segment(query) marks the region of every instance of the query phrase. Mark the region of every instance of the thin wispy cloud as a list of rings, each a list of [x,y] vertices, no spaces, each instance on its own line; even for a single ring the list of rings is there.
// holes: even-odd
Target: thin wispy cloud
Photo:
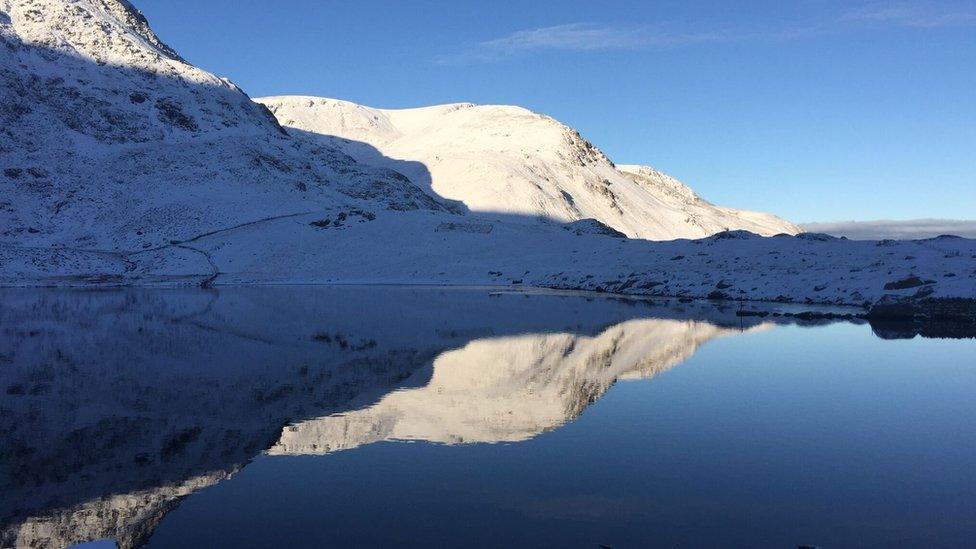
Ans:
[[[549,26],[519,30],[507,35],[471,44],[455,52],[436,57],[435,62],[442,64],[461,64],[496,61],[514,56],[542,52],[585,52],[619,50],[641,50],[670,48],[710,42],[714,43],[761,39],[797,39],[820,35],[851,32],[864,27],[886,27],[929,28],[976,25],[976,6],[950,6],[919,3],[873,3],[864,5],[822,20],[775,28],[745,29],[738,28],[690,29],[663,24],[635,26],[623,26],[584,22]]]
[[[717,35],[710,33],[685,33],[640,27],[625,28],[582,23],[577,23],[517,31],[511,35],[480,43],[481,48],[500,53],[511,53],[523,51],[548,49],[555,50],[585,51],[611,49],[628,49],[652,46],[670,46],[715,39]]]
[[[972,5],[968,8],[939,6],[921,3],[898,3],[896,4],[873,4],[852,10],[844,14],[841,18],[841,22],[866,24],[882,26],[894,26],[924,28],[932,28],[954,26],[967,26],[976,25],[976,9]]]
[[[524,53],[546,51],[580,52],[606,50],[631,50],[669,47],[709,41],[732,39],[730,31],[706,32],[687,32],[647,26],[632,26],[628,27],[604,25],[592,23],[572,23],[517,31],[505,36],[477,43],[456,53],[440,56],[435,60],[441,63],[460,63],[472,61],[489,61]]]

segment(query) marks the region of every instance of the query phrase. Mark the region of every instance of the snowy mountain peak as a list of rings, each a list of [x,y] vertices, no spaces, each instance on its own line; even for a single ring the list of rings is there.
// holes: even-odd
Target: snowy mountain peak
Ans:
[[[336,146],[361,162],[386,166],[405,174],[416,186],[457,209],[487,215],[502,215],[511,219],[556,221],[563,224],[591,218],[628,236],[656,240],[703,237],[726,230],[741,229],[764,235],[800,232],[796,226],[772,215],[722,208],[706,202],[679,181],[648,167],[616,167],[607,156],[573,129],[552,118],[517,106],[455,104],[406,109],[376,109],[334,99],[284,96],[260,99],[290,131],[316,142]]]
[[[232,83],[189,64],[155,35],[144,17],[127,2],[116,0],[78,0],[71,2],[48,0],[0,0],[0,41],[9,53],[0,60],[0,75],[4,88],[1,93],[6,107],[0,114],[8,126],[25,126],[23,131],[6,133],[27,147],[41,147],[44,133],[65,147],[127,142],[174,141],[209,133],[259,133],[278,129],[277,122]]]
[[[3,0],[0,4],[7,25],[11,25],[26,44],[45,47],[90,58],[100,62],[108,62],[115,58],[120,59],[137,52],[151,53],[184,63],[181,57],[155,35],[144,16],[130,3],[125,0],[75,0],[68,2],[53,0]]]
[[[262,219],[325,210],[350,202],[365,201],[372,207],[406,210],[439,206],[396,172],[361,165],[335,148],[289,138],[270,112],[227,80],[189,64],[155,35],[142,15],[130,3],[117,0],[0,0],[0,197],[0,242],[31,248],[66,246],[88,250],[129,251],[169,248],[186,239]]]

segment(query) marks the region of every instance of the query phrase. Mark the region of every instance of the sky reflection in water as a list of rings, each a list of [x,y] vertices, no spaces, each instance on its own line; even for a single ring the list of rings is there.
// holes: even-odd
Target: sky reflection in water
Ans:
[[[256,288],[248,289],[92,292],[4,291],[0,472],[2,545],[52,546],[103,538],[117,539],[122,546],[416,545],[625,547],[653,545],[965,545],[976,530],[976,479],[973,474],[976,372],[974,340],[882,340],[867,325],[835,324],[812,328],[741,317],[703,302],[670,306],[575,296],[492,294],[488,291],[385,288]]]

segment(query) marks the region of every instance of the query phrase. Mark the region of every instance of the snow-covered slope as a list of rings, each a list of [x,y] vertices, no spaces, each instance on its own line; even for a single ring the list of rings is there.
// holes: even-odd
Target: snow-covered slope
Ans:
[[[326,209],[351,197],[368,199],[378,207],[438,207],[432,200],[405,182],[401,174],[361,166],[340,151],[289,138],[263,106],[256,104],[232,83],[188,64],[155,36],[140,13],[124,0],[0,0],[0,242],[28,247],[55,246],[111,250],[138,250],[163,246],[207,232],[268,217]]]
[[[623,233],[655,239],[706,235],[736,222],[758,234],[796,230],[774,218],[713,207],[675,180],[644,168],[619,169],[574,131],[553,120],[518,108],[457,105],[384,112],[335,101],[304,98],[268,100],[289,130],[234,85],[185,62],[154,35],[141,15],[123,0],[0,0],[0,285],[296,283],[384,282],[438,284],[520,284],[692,297],[720,297],[814,303],[870,305],[892,296],[917,300],[962,298],[976,304],[976,241],[959,239],[876,243],[785,236],[765,239],[727,231],[701,240],[646,241],[609,238]],[[539,216],[572,223],[536,222]]]
[[[717,206],[702,199],[689,187],[680,181],[649,166],[631,165],[616,165],[617,169],[657,199],[686,215],[685,221],[695,227],[705,236],[728,230],[746,230],[761,235],[796,234],[802,231],[799,227],[772,214]]]
[[[282,124],[321,143],[335,144],[357,160],[390,167],[405,174],[419,187],[465,210],[490,214],[505,214],[566,222],[593,218],[631,237],[658,240],[704,237],[725,230],[742,229],[764,235],[800,232],[796,226],[772,215],[716,207],[700,198],[684,184],[650,168],[615,166],[608,158],[573,129],[550,118],[516,106],[480,106],[464,103],[403,110],[375,109],[340,100],[310,97],[271,97],[256,100],[268,106]]]

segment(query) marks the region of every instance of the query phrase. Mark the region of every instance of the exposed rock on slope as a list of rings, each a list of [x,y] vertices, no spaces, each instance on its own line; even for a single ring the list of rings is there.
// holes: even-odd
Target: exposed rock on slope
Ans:
[[[796,226],[772,215],[717,207],[703,200],[679,181],[645,167],[617,167],[601,152],[572,129],[555,120],[519,107],[463,104],[396,110],[373,109],[345,101],[310,97],[274,97],[260,99],[284,125],[321,143],[334,144],[361,162],[389,166],[407,175],[417,186],[469,211],[521,216],[567,222],[592,218],[631,237],[661,240],[704,237],[724,230],[741,229],[764,235],[800,232]]]
[[[746,230],[758,234],[768,236],[779,234],[797,234],[802,230],[797,226],[769,213],[757,212],[717,206],[702,199],[689,187],[678,180],[651,167],[635,165],[616,165],[617,169],[661,202],[686,215],[684,222],[698,228],[703,233],[699,236],[707,236],[727,230]]]

